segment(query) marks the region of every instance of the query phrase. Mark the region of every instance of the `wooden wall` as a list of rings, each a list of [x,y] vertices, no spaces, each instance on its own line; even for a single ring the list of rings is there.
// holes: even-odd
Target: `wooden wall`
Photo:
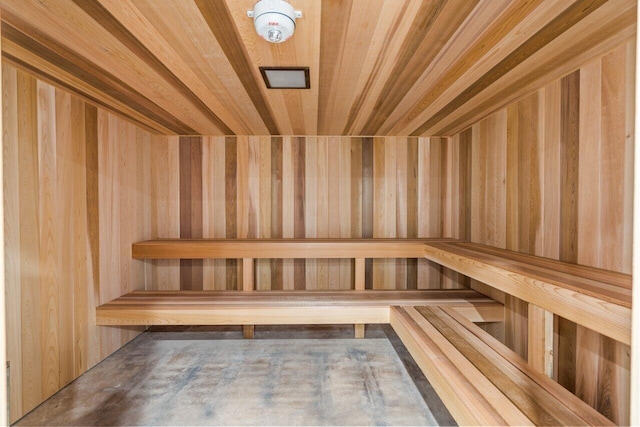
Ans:
[[[178,191],[167,178],[167,170],[177,169],[167,161],[174,158],[166,138],[154,136],[112,115],[9,66],[2,67],[3,106],[5,242],[7,303],[8,359],[10,363],[10,421],[14,421],[138,334],[141,329],[99,328],[95,325],[95,307],[129,290],[143,287],[145,282],[144,262],[131,260],[130,244],[137,240],[171,234],[178,226],[180,219],[167,217],[161,207],[174,202],[172,198]]]
[[[442,138],[288,137],[180,137],[180,236],[214,238],[276,238],[465,237],[468,232],[465,210],[468,202],[464,196],[467,183],[468,146]],[[333,260],[257,260],[256,277],[258,289],[348,289],[353,287],[352,261]],[[435,288],[460,286],[455,275],[445,272],[423,260],[373,260],[367,265],[366,284],[367,288]],[[182,260],[180,282],[150,283],[150,287],[177,289],[237,289],[239,270],[236,260],[200,261]]]
[[[630,41],[572,73],[509,105],[451,138],[461,143],[471,142],[471,225],[470,236],[472,241],[518,251],[627,273],[631,272],[632,220],[635,44]],[[556,375],[559,382],[616,422],[628,425],[630,348],[562,319],[556,319]],[[525,358],[527,354],[527,305],[522,301],[493,292],[478,282],[472,285],[505,301],[508,313],[504,333],[505,343]]]

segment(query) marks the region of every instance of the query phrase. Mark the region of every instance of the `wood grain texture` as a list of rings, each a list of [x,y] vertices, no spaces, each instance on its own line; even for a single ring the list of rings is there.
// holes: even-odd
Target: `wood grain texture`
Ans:
[[[427,258],[453,269],[527,302],[532,303],[567,318],[624,343],[630,343],[630,316],[631,312],[630,289],[619,288],[612,293],[611,282],[606,279],[599,283],[587,284],[589,278],[574,282],[557,277],[554,271],[541,266],[535,257],[530,257],[525,265],[510,262],[506,263],[501,253],[487,254],[482,245],[458,243],[426,243],[425,255]]]
[[[155,278],[155,266],[130,259],[130,245],[135,239],[158,237],[151,232],[151,225],[161,229],[173,219],[174,228],[179,231],[179,207],[166,199],[166,194],[178,194],[178,163],[163,170],[165,198],[152,198],[154,175],[151,170],[151,156],[159,161],[164,144],[152,145],[152,135],[103,110],[87,105],[84,101],[8,65],[3,65],[4,176],[6,248],[7,297],[15,304],[8,305],[8,354],[11,365],[11,423],[134,337],[140,329],[97,328],[95,308],[105,298],[145,286],[145,269]]]
[[[630,217],[624,213],[631,198],[630,167],[625,152],[633,142],[629,135],[628,118],[632,108],[628,101],[627,91],[631,42],[623,42],[597,58],[511,104],[467,130],[472,140],[471,241],[585,265],[629,273],[631,264],[625,230],[630,226]],[[595,339],[585,341],[585,345],[577,347],[578,334],[585,335],[563,317],[556,317],[555,357],[557,380],[571,390],[575,390],[576,382],[581,382],[586,398],[614,421],[620,423],[626,422],[626,410],[615,409],[594,397],[598,387],[605,390],[610,401],[620,402],[619,396],[627,396],[628,385],[616,383],[616,390],[611,389],[613,378],[624,378],[629,367],[618,361],[611,363],[605,353],[627,354],[628,347],[608,340],[605,347]],[[514,345],[513,337],[523,337],[527,330],[523,325],[508,325],[522,316],[507,316],[506,328]],[[505,211],[486,204],[492,197],[506,197]],[[506,155],[506,162],[497,168],[487,165],[491,155]],[[522,313],[527,309],[514,299],[515,305],[505,300],[506,309]],[[580,356],[584,352],[595,353],[596,362],[586,356]],[[495,143],[507,139],[507,150]],[[504,177],[505,187],[493,186]],[[608,369],[599,369],[600,363],[607,363]],[[579,360],[591,362],[576,366]],[[462,133],[452,138],[463,138]],[[474,284],[475,289],[486,289]],[[507,120],[499,121],[502,114]],[[505,235],[505,240],[495,238]]]
[[[459,170],[462,161],[468,162],[469,141],[455,143],[447,139],[319,137],[238,137],[203,137],[203,148],[196,148],[200,159],[183,152],[180,172],[184,182],[202,182],[201,203],[192,196],[193,186],[183,185],[183,197],[191,196],[191,202],[181,204],[183,219],[203,224],[204,238],[251,239],[293,238],[302,239],[389,238],[434,237],[459,235],[467,220],[458,207],[461,198],[452,196],[454,188],[467,191],[466,175]],[[256,289],[352,289],[354,272],[351,260],[301,259],[300,254],[292,253],[290,258],[256,261]],[[464,286],[464,278],[427,263],[419,254],[408,261],[392,259],[365,260],[365,288],[420,289]],[[203,289],[238,289],[239,269],[236,259],[203,261]],[[191,271],[193,260],[182,260],[183,270]],[[218,286],[222,275],[227,276],[226,287]],[[198,137],[181,137],[182,141],[192,140]],[[324,256],[330,258],[334,255],[329,251]]]
[[[432,290],[428,291],[321,291],[307,292],[265,291],[246,292],[176,291],[170,292],[142,291],[132,292],[99,307],[97,313],[100,325],[205,324],[309,324],[356,323],[389,323],[389,307],[393,305],[449,305],[459,307],[489,306],[500,307],[494,302],[472,290]]]
[[[305,14],[298,21],[295,36],[286,42],[272,45],[259,38],[245,12],[256,4],[251,0],[179,1],[125,0],[78,1],[66,3],[8,0],[3,5],[3,57],[57,85],[76,92],[102,108],[110,109],[160,133],[216,135],[337,135],[408,136],[453,135],[486,116],[572,70],[633,36],[635,29],[635,2],[631,0],[528,1],[485,0],[459,1],[372,0],[368,2],[299,0],[295,7]],[[309,66],[311,87],[306,90],[270,90],[264,85],[258,66]]]

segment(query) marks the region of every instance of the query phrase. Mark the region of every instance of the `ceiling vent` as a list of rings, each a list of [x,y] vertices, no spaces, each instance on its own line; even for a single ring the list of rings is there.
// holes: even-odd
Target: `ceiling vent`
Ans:
[[[257,2],[252,10],[247,11],[247,15],[254,20],[254,24],[257,34],[272,43],[282,43],[291,37],[295,31],[296,23],[295,25],[296,18],[302,17],[302,12],[294,9],[287,1],[281,0],[261,0]]]

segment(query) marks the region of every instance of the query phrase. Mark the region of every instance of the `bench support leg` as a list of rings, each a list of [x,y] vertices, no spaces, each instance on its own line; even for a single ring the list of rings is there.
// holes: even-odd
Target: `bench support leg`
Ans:
[[[243,269],[242,290],[245,292],[251,292],[255,289],[254,278],[254,259],[250,258],[245,258],[242,263]],[[255,329],[254,325],[243,325],[243,338],[248,339],[253,339]]]
[[[355,258],[355,282],[354,286],[355,290],[360,291],[365,291],[365,258]],[[365,334],[365,324],[354,324],[355,338],[358,339],[364,338]]]
[[[248,339],[252,339],[254,338],[255,326],[253,325],[243,325],[242,330],[243,328],[243,338]]]
[[[547,311],[531,303],[528,306],[528,361],[530,366],[534,369],[551,377],[553,376],[553,326],[554,322],[553,313]]]

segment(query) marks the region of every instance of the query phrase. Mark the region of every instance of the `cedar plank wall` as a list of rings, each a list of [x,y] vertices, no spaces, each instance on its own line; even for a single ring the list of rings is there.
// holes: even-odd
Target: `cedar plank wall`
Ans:
[[[570,74],[511,104],[453,137],[453,141],[471,141],[471,241],[547,257],[628,273],[632,266],[631,253],[634,110],[633,103],[634,84],[635,44],[630,41]],[[630,348],[563,319],[556,318],[556,378],[561,383],[618,424],[629,424]],[[481,283],[473,282],[472,286],[504,301],[507,309],[504,342],[523,357],[527,358],[527,304],[520,300],[488,289]]]
[[[460,142],[439,138],[385,137],[299,137],[240,136],[236,137],[180,137],[180,236],[197,238],[284,238],[449,237],[466,238],[465,199],[453,196],[464,193],[468,173],[459,165],[468,163],[468,148],[462,149]],[[256,287],[261,290],[280,289],[349,289],[353,287],[353,260],[256,260]],[[366,286],[374,289],[437,288],[453,288],[461,285],[457,275],[450,272],[443,274],[440,267],[423,260],[374,260],[367,265]],[[174,283],[169,289],[236,289],[241,270],[236,260],[204,260],[204,262],[181,261],[181,281]],[[168,288],[152,281],[148,287],[163,289]]]
[[[8,356],[10,363],[10,407],[11,423],[137,335],[141,328],[95,327],[95,307],[130,290],[143,287],[145,282],[145,263],[131,259],[130,243],[141,239],[171,235],[179,226],[179,216],[173,215],[178,181],[170,172],[177,169],[177,138],[154,136],[123,120],[10,66],[2,65],[3,96],[5,207]],[[170,266],[153,272],[158,283],[166,282],[172,273]],[[174,274],[177,281],[178,266],[173,266]]]

